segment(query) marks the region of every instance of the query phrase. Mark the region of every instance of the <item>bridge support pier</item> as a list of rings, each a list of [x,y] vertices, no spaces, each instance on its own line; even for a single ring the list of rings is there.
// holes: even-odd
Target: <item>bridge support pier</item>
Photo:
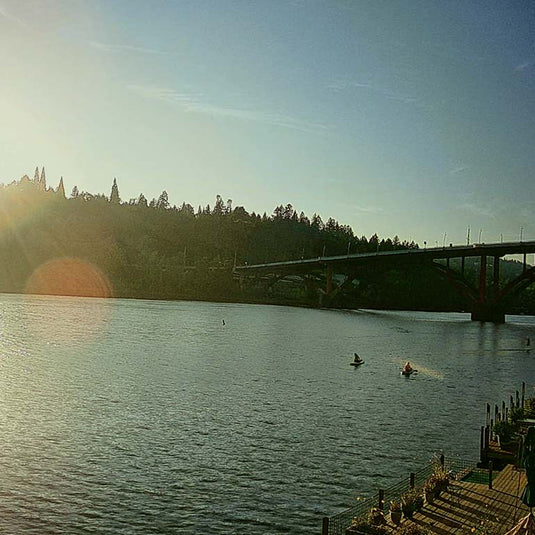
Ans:
[[[500,324],[505,322],[505,313],[503,309],[499,304],[486,302],[484,303],[475,303],[471,313],[471,321],[491,322]]]
[[[499,264],[500,258],[496,255],[493,260],[493,275],[491,299],[487,299],[487,258],[484,254],[480,259],[479,300],[474,303],[471,314],[471,321],[477,321],[499,323],[505,323],[505,315],[504,310],[499,301],[497,301],[499,292]]]

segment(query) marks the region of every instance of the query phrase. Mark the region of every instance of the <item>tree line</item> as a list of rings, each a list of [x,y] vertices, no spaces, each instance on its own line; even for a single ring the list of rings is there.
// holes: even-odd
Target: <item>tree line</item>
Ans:
[[[330,255],[417,248],[417,244],[395,237],[387,238],[357,236],[353,229],[331,217],[325,221],[317,212],[310,217],[290,204],[277,205],[271,214],[250,212],[217,195],[213,204],[195,208],[190,204],[171,205],[166,191],[150,201],[141,193],[137,199],[121,200],[118,184],[115,178],[109,196],[81,191],[74,185],[70,197],[66,195],[62,178],[55,189],[46,185],[45,171],[36,169],[33,180],[27,176],[0,187],[0,292],[25,292],[38,272],[43,279],[41,266],[60,258],[75,258],[98,268],[108,282],[112,296],[156,299],[194,299],[312,304],[318,300],[299,282],[278,285],[269,292],[263,287],[239,287],[232,275],[234,265],[281,261]],[[455,292],[426,267],[407,272],[391,270],[387,273],[368,273],[355,283],[339,302],[340,306],[376,306],[390,308],[462,309],[463,304]],[[62,288],[60,279],[48,293],[92,295],[87,286]],[[61,271],[48,277],[73,281],[71,264],[68,275]],[[33,284],[30,290],[40,292],[39,287]]]

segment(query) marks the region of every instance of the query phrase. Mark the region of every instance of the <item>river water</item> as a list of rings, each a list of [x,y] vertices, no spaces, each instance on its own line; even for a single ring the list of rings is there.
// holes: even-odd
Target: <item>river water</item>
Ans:
[[[535,351],[526,351],[527,336],[535,343],[535,318],[510,316],[502,326],[471,322],[466,314],[320,310],[252,305],[0,295],[0,533],[220,534],[318,534],[322,518],[352,504],[358,494],[367,495],[426,464],[435,451],[477,460],[480,427],[484,422],[485,402],[502,402],[526,380],[528,394],[535,394]],[[408,359],[419,372],[408,379],[399,375],[400,366]],[[358,369],[348,366],[355,350],[366,362]]]

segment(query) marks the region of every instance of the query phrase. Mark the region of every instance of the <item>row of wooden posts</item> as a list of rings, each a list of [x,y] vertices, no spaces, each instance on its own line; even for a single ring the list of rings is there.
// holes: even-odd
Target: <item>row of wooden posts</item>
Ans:
[[[508,407],[505,401],[502,401],[501,407],[495,403],[494,410],[494,417],[492,417],[491,406],[488,402],[486,405],[486,415],[485,426],[481,426],[480,451],[480,461],[485,462],[488,458],[488,453],[490,441],[493,436],[493,429],[496,422],[507,420],[509,415],[509,411],[514,408],[524,408],[525,400],[525,382],[522,382],[521,391],[516,390],[515,395],[510,395]]]

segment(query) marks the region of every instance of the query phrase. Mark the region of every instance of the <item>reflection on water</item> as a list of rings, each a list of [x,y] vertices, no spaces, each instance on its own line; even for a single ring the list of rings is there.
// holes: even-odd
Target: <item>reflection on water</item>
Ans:
[[[362,311],[329,311],[252,305],[8,296],[1,296],[0,333],[0,401],[2,496],[0,503],[0,531],[8,533],[185,533],[302,534],[318,531],[322,517],[348,505],[355,497],[383,487],[425,463],[437,449],[469,458],[476,457],[485,403],[504,400],[525,380],[529,386],[535,383],[534,355],[524,347],[527,335],[535,339],[533,317],[513,317],[500,326],[469,322],[468,315]],[[409,360],[419,373],[405,379],[399,372],[404,361]],[[356,350],[367,363],[359,368],[348,366]]]

